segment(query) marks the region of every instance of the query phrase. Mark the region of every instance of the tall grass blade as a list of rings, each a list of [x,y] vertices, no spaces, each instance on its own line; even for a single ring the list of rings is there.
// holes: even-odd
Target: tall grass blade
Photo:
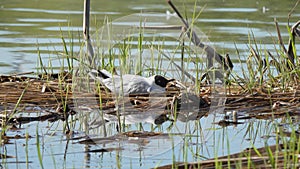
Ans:
[[[41,152],[40,148],[41,150],[40,143],[39,132],[38,131],[39,127],[37,125],[36,130],[36,140],[37,152],[40,165],[41,168],[44,169],[42,156]]]

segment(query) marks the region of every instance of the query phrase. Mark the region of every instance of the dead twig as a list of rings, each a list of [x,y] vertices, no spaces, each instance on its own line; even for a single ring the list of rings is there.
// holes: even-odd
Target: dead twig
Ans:
[[[233,69],[231,68],[234,68],[229,66],[234,66],[227,63],[225,58],[215,51],[212,47],[201,42],[200,38],[197,35],[190,27],[187,21],[185,20],[177,9],[171,1],[172,0],[167,0],[168,3],[178,16],[181,20],[185,26],[185,27],[187,34],[187,35],[192,41],[195,45],[205,50],[208,56],[208,68],[212,67],[212,58],[214,58],[217,62],[221,64],[224,70]],[[230,60],[230,58],[227,58],[227,60]],[[230,62],[232,63],[231,60]]]
[[[89,26],[90,10],[90,0],[84,0],[84,8],[83,25],[83,32],[84,38],[86,42],[86,47],[88,58],[88,60],[90,64],[93,68],[95,68],[94,53],[94,51],[91,42],[89,34]]]

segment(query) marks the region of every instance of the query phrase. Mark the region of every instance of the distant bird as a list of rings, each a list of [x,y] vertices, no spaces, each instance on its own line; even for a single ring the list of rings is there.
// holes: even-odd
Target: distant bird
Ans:
[[[264,6],[262,8],[262,12],[265,13],[270,10],[270,9]]]
[[[112,75],[112,74],[105,70],[93,70],[89,72],[89,74],[94,80],[98,80],[99,82],[105,86],[113,93],[117,95],[124,94],[122,95],[137,94],[162,93],[166,91],[166,87],[169,82],[175,81],[175,79],[168,79],[160,75],[157,75],[151,76],[147,78],[137,75],[127,74],[120,76],[116,75]]]
[[[173,15],[173,17],[177,17],[178,16],[175,12],[173,13],[172,13],[168,10],[166,10],[166,19],[169,20]]]

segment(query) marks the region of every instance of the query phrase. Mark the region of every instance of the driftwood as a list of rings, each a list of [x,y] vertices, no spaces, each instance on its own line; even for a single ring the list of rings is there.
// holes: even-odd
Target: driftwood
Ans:
[[[172,0],[167,0],[168,3],[182,21],[185,27],[184,30],[186,31],[187,35],[191,40],[194,44],[194,45],[204,49],[207,54],[208,58],[208,69],[212,68],[213,66],[213,59],[215,59],[222,67],[215,75],[221,80],[225,79],[224,78],[224,76],[221,72],[224,70],[232,69],[233,67],[233,65],[229,56],[225,57],[225,58],[220,54],[213,48],[212,47],[201,42],[200,38],[197,35],[192,29],[188,23],[183,17],[172,2],[170,1]]]

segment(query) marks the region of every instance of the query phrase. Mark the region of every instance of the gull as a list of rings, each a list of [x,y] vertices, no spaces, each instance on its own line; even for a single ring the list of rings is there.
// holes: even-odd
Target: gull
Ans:
[[[113,94],[118,95],[123,94],[121,95],[138,94],[160,93],[164,93],[166,91],[166,87],[169,82],[175,81],[175,79],[168,79],[160,75],[155,75],[148,77],[144,77],[139,75],[127,74],[121,76],[117,75],[113,75],[107,71],[105,70],[94,70],[94,69],[89,72],[89,74],[93,79],[98,81],[103,85],[109,89]]]

